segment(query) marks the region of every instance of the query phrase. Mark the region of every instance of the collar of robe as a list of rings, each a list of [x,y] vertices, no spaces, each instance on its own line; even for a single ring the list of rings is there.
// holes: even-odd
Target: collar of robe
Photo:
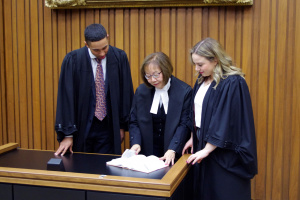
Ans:
[[[171,84],[170,85],[171,78],[169,78],[168,83],[161,89],[155,88],[155,92],[151,108],[150,113],[155,114],[157,114],[158,109],[160,104],[163,104],[165,112],[167,115],[169,99],[168,92],[169,89]]]

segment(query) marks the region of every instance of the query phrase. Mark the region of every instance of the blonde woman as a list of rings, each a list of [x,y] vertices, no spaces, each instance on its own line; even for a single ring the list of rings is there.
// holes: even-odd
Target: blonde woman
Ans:
[[[251,101],[249,91],[241,69],[234,66],[231,59],[216,40],[210,38],[206,38],[195,45],[190,52],[191,58],[199,77],[193,89],[193,95],[192,99],[193,111],[191,115],[194,122],[194,129],[190,139],[186,144],[182,153],[187,153],[190,147],[193,154],[187,159],[187,163],[194,165],[195,179],[194,183],[195,199],[208,200],[242,200],[251,199],[251,189],[250,180],[257,172],[257,160],[255,131]]]

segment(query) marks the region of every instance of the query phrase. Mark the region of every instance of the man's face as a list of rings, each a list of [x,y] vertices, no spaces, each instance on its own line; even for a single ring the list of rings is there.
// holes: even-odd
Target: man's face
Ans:
[[[92,54],[98,58],[99,59],[103,59],[106,55],[109,49],[108,38],[109,37],[107,37],[103,38],[103,39],[99,41],[91,42],[87,43],[85,40],[85,45],[91,50]]]

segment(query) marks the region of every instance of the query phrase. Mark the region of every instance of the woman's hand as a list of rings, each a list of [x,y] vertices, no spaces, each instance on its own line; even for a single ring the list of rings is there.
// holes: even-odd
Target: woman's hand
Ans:
[[[176,155],[175,151],[171,150],[168,150],[164,155],[164,156],[159,159],[161,160],[165,160],[165,165],[168,165],[169,167],[170,163],[173,165],[174,165],[175,153]]]
[[[194,154],[193,154],[188,158],[186,162],[189,164],[192,162],[192,164],[195,164],[196,162],[200,163],[202,160],[203,159],[207,157],[216,147],[216,146],[209,143],[207,143],[204,149],[203,149],[199,151]]]
[[[182,156],[184,154],[188,154],[189,152],[188,151],[190,147],[191,149],[191,153],[193,153],[193,137],[191,136],[190,138],[186,143],[182,151]]]
[[[187,162],[189,165],[192,161],[192,164],[195,164],[196,162],[200,163],[202,160],[202,159],[206,158],[209,154],[209,152],[208,151],[203,149],[204,150],[201,150],[197,152],[196,153],[191,155],[187,160]]]
[[[133,149],[136,153],[137,155],[141,150],[141,146],[138,144],[134,144],[131,148],[132,151]]]

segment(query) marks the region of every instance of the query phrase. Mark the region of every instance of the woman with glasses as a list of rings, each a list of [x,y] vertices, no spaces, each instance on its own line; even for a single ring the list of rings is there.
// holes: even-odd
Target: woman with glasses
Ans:
[[[183,149],[183,153],[188,152],[189,148],[192,148],[192,155],[187,159],[187,163],[194,165],[194,183],[195,199],[208,200],[251,200],[251,184],[250,179],[254,177],[257,172],[257,157],[255,132],[252,108],[250,95],[248,87],[241,69],[234,66],[232,60],[215,39],[207,38],[195,44],[190,53],[191,58],[199,77],[195,84],[193,91],[193,114],[194,128],[192,136]]]
[[[129,128],[131,149],[146,156],[154,155],[165,161],[166,165],[174,164],[175,156],[179,157],[190,133],[191,129],[190,127],[189,112],[192,90],[190,86],[182,81],[172,76],[173,67],[168,56],[161,52],[157,52],[149,55],[145,58],[141,67],[141,74],[144,83],[139,86],[136,91],[134,96],[133,103],[130,115]]]

